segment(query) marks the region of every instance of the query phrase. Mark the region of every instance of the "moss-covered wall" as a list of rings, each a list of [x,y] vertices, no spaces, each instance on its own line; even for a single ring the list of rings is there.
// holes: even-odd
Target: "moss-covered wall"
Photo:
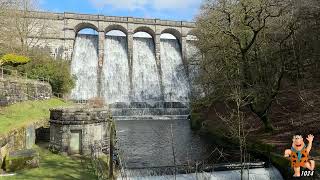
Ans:
[[[52,89],[49,83],[30,80],[11,78],[1,78],[0,76],[0,106],[3,106],[11,104],[18,102],[29,100],[42,99],[47,99],[51,97],[52,95]]]
[[[40,127],[47,126],[48,126],[48,122],[44,120],[41,120],[17,129],[15,129],[4,135],[0,136],[0,148],[6,146],[8,150],[9,151],[13,151],[32,148],[32,147],[35,142],[35,130]]]

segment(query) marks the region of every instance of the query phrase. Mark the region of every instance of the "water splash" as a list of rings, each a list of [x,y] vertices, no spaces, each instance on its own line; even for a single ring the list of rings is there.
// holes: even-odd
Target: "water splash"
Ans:
[[[134,37],[133,42],[133,61],[131,65],[128,60],[127,47],[127,41],[126,37],[106,36],[105,48],[104,51],[105,55],[102,72],[102,94],[107,104],[110,104],[122,102],[126,103],[135,102],[145,102],[149,104],[154,104],[157,102],[189,102],[189,97],[190,89],[184,66],[182,62],[181,49],[178,40],[174,39],[161,39],[161,61],[157,66],[156,59],[154,42],[152,38],[148,38]],[[73,74],[77,76],[76,86],[72,91],[71,98],[77,100],[85,100],[97,96],[98,41],[98,35],[83,35],[79,34],[76,39],[74,53],[71,68]],[[162,70],[162,81],[165,92],[161,92],[160,83],[160,65]],[[129,69],[132,68],[132,77],[129,76]],[[130,89],[130,79],[132,79],[132,92]]]
[[[117,102],[129,102],[129,94],[130,90],[129,83],[129,67],[128,62],[127,45],[127,41],[126,37],[118,36],[106,36],[105,47],[104,54],[105,52],[104,61],[104,65],[102,73],[103,73],[102,77],[102,92],[106,103],[110,104]]]
[[[76,76],[76,84],[74,88],[71,93],[71,98],[75,100],[87,100],[97,96],[97,78],[98,56],[98,36],[94,35],[90,35],[78,34],[75,41],[73,57],[71,64],[71,73]]]
[[[192,98],[196,99],[205,97],[204,90],[199,82],[202,82],[198,80],[198,79],[200,75],[200,67],[198,63],[201,59],[201,54],[198,48],[197,48],[192,40],[188,40],[186,45],[187,47],[187,52],[186,50],[187,55],[189,72],[190,85],[192,93]]]
[[[133,81],[133,93],[132,102],[147,102],[160,101],[161,94],[160,89],[160,85],[157,67],[155,57],[154,44],[153,39],[149,38],[134,38],[133,45],[133,73],[132,77]]]
[[[163,77],[164,93],[164,101],[185,102],[189,102],[189,85],[182,59],[179,41],[175,39],[161,39],[160,47],[161,57],[161,65]]]

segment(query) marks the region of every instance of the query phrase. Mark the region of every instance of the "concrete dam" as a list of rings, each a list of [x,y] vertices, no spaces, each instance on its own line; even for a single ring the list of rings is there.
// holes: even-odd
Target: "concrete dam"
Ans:
[[[161,58],[158,66],[156,62],[153,39],[151,38],[133,37],[133,54],[132,63],[128,62],[127,45],[126,37],[118,36],[106,36],[104,50],[104,57],[103,66],[101,74],[101,96],[107,104],[138,102],[145,102],[152,106],[158,102],[181,102],[187,105],[189,101],[190,89],[190,85],[185,67],[183,64],[180,45],[178,40],[174,39],[160,39],[160,46]],[[76,87],[72,90],[71,99],[78,100],[87,100],[91,98],[98,97],[97,81],[98,57],[98,36],[92,35],[87,35],[79,34],[76,38],[73,57],[71,64],[71,73],[77,77],[76,83]]]
[[[116,121],[117,135],[117,152],[122,167],[119,179],[209,179],[239,179],[239,171],[221,173],[212,172],[196,175],[185,166],[191,167],[208,162],[213,158],[213,147],[204,140],[197,134],[191,131],[188,116],[190,112],[190,101],[194,88],[191,80],[194,76],[196,68],[189,62],[196,56],[197,52],[192,42],[192,30],[195,26],[194,22],[173,21],[127,17],[118,17],[99,15],[64,13],[33,12],[31,18],[47,21],[49,28],[46,33],[32,38],[38,38],[36,46],[49,48],[53,57],[60,58],[70,61],[72,74],[76,77],[76,85],[70,95],[70,99],[77,101],[84,101],[100,96],[109,106]],[[278,171],[273,168],[262,168],[251,172],[253,172],[253,179],[282,179]],[[81,29],[92,28],[97,34],[80,34]],[[113,30],[121,31],[124,35],[116,36],[107,34]],[[140,37],[135,35],[140,32],[148,33],[150,37]],[[162,38],[161,34],[171,34],[174,39]],[[173,178],[172,174],[178,174],[184,172]],[[177,168],[181,169],[178,173]]]

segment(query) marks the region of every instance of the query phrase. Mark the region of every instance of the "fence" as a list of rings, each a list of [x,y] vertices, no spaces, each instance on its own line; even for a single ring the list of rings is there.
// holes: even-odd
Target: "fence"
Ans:
[[[0,67],[0,78],[2,79],[6,78],[21,79],[30,80],[30,79],[48,83],[50,82],[50,79],[48,78],[37,76],[31,76],[34,78],[29,78],[28,73],[23,73],[19,72],[16,70],[9,69],[2,67]]]

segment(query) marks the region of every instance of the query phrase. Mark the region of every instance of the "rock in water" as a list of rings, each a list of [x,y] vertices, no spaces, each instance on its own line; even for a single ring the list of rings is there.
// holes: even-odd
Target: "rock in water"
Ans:
[[[21,150],[8,153],[10,154],[6,157],[5,162],[5,170],[8,172],[13,172],[18,170],[35,168],[39,167],[39,156],[38,152],[32,149],[28,149],[26,150]]]

